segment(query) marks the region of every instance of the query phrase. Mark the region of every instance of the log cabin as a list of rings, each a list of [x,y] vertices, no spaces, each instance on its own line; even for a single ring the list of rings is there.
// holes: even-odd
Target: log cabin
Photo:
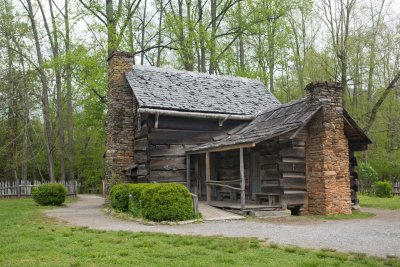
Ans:
[[[134,65],[133,55],[125,52],[115,52],[108,58],[109,74],[109,85],[107,99],[107,139],[105,161],[104,194],[108,192],[110,185],[121,181],[135,183],[149,182],[158,183],[172,182],[183,184],[200,199],[215,207],[237,209],[244,213],[254,210],[284,210],[289,209],[293,212],[307,214],[350,214],[352,205],[357,203],[355,180],[356,176],[354,152],[366,150],[371,141],[343,107],[343,90],[338,82],[314,82],[307,85],[305,98],[282,105],[259,80],[215,75]]]

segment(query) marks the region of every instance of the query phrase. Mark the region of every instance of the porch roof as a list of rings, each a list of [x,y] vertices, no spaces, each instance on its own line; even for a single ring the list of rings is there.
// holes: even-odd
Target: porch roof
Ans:
[[[320,109],[321,105],[307,103],[306,99],[304,98],[278,107],[265,110],[258,114],[254,120],[247,124],[239,126],[226,134],[222,136],[218,136],[214,138],[214,141],[197,146],[187,150],[187,153],[198,153],[219,148],[222,150],[225,148],[251,147],[258,143],[289,132],[297,130],[310,120],[315,113]]]
[[[320,104],[310,103],[304,98],[278,107],[267,109],[258,114],[254,120],[249,123],[243,124],[223,135],[214,137],[214,141],[191,148],[187,150],[187,154],[195,154],[199,153],[235,149],[243,147],[254,147],[256,144],[284,134],[292,132],[290,138],[294,138],[297,134],[312,118],[322,106]],[[368,137],[344,109],[343,115],[345,126],[345,133],[351,142],[357,143],[358,150],[362,150],[366,149],[366,145],[372,143]]]

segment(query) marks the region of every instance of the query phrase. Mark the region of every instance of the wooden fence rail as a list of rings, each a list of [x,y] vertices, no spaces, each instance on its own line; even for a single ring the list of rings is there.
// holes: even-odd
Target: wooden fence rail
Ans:
[[[29,181],[26,182],[22,181],[0,181],[0,198],[24,197],[31,196],[33,187],[36,187],[42,184],[49,184],[50,182],[35,181],[31,182]],[[77,181],[66,181],[64,182],[57,182],[64,185],[67,191],[67,195],[77,195],[79,185]]]

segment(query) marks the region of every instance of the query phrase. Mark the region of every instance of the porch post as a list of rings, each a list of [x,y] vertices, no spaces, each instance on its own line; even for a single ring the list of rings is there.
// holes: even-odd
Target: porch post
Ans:
[[[195,186],[195,191],[194,193],[199,196],[199,191],[201,196],[201,194],[200,185],[199,164],[199,155],[195,155],[195,181],[196,179]]]
[[[245,185],[244,168],[244,163],[243,148],[240,148],[240,177],[241,197],[241,209],[242,213],[245,208]]]
[[[187,175],[186,179],[187,177],[187,187],[190,192],[190,184],[191,186],[190,179],[191,178],[190,175],[191,170],[190,163],[190,155],[188,155],[190,154],[186,155],[186,166],[187,172],[186,177]]]
[[[211,200],[211,186],[210,182],[211,180],[210,163],[210,152],[206,152],[205,156],[206,166],[206,190],[207,204],[210,204]]]

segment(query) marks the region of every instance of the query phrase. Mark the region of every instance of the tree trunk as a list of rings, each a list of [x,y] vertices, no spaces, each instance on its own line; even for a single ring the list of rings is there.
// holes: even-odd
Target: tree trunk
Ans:
[[[117,22],[114,15],[113,1],[111,0],[106,0],[106,7],[107,27],[108,47],[108,54],[109,56],[114,52],[116,51],[118,47],[117,32]]]
[[[216,64],[216,42],[217,22],[216,14],[217,10],[217,0],[211,0],[211,31],[210,50],[210,59],[209,70],[209,74],[215,74]]]
[[[141,35],[141,59],[140,64],[142,65],[144,64],[145,50],[145,38],[146,20],[146,16],[147,0],[144,0],[144,7],[142,20]]]
[[[242,17],[242,13],[241,4],[239,1],[238,6],[238,10],[239,22],[238,20],[239,31],[240,31],[238,39],[239,39],[239,65],[241,74],[242,76],[245,72],[245,53],[243,36],[242,29],[242,23],[243,25]]]
[[[367,133],[368,133],[374,122],[376,118],[377,113],[383,102],[391,91],[393,89],[397,87],[398,87],[398,83],[400,79],[400,71],[397,72],[397,73],[389,84],[385,89],[383,93],[373,107],[369,116],[369,118],[366,125],[363,130]]]
[[[158,29],[158,35],[157,44],[158,48],[157,49],[157,53],[156,66],[159,67],[160,67],[161,61],[161,54],[162,32],[162,27],[164,8],[163,0],[159,0],[160,8],[159,14]]]
[[[207,72],[206,65],[206,54],[205,35],[205,29],[203,21],[203,11],[202,0],[198,0],[197,5],[199,15],[198,19],[199,23],[199,33],[200,53],[200,71],[203,72]]]
[[[68,144],[68,148],[69,170],[68,177],[69,181],[73,181],[75,176],[74,171],[74,148],[73,125],[73,116],[72,93],[72,69],[69,57],[70,57],[70,35],[69,12],[69,0],[65,0],[65,12],[64,16],[65,24],[65,52],[66,56],[65,75],[66,90],[67,112],[67,126]]]
[[[33,11],[31,0],[27,0],[28,8],[28,15],[31,23],[35,45],[38,63],[39,65],[39,72],[42,85],[42,94],[41,98],[42,102],[42,108],[44,123],[44,134],[46,149],[48,164],[49,177],[50,181],[55,182],[54,168],[52,140],[52,130],[50,120],[50,111],[48,95],[48,81],[47,76],[43,68],[43,58],[37,29]]]
[[[55,61],[55,68],[54,66],[55,71],[56,91],[57,115],[58,122],[59,142],[59,146],[60,168],[60,182],[65,182],[65,148],[64,125],[63,109],[62,92],[61,68],[59,61],[59,50],[58,35],[58,31],[52,5],[52,0],[49,0],[49,5],[50,13],[52,24],[53,36],[49,35],[49,38],[53,38],[53,42],[54,46],[52,47],[53,51],[53,57]]]
[[[274,80],[275,60],[275,30],[276,32],[274,19],[268,20],[268,24],[267,22],[268,28],[268,60],[269,80],[269,89],[272,94],[275,90],[274,85]]]

